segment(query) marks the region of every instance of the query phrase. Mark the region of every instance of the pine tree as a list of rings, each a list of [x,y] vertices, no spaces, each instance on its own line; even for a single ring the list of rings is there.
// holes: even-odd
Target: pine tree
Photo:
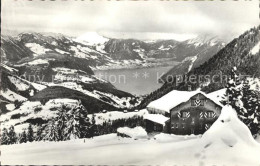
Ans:
[[[66,139],[84,138],[89,136],[89,128],[90,124],[89,119],[87,116],[88,113],[84,106],[83,106],[80,101],[79,104],[75,107],[71,109],[68,113],[68,119],[69,119],[67,123],[66,132],[65,130]]]
[[[89,134],[92,139],[94,135],[95,137],[97,128],[96,124],[95,115],[93,112],[91,122],[91,126],[89,130]]]
[[[43,133],[44,127],[41,126],[43,125],[39,125],[37,128],[35,139],[35,141],[41,141],[43,138]]]
[[[95,125],[96,124],[95,115],[93,112],[92,116],[92,120],[91,118],[92,125]]]
[[[34,136],[33,133],[34,135],[33,131],[31,123],[30,125],[29,123],[27,135],[27,139],[30,143],[31,142],[34,140]]]
[[[52,120],[48,126],[47,133],[44,138],[44,140],[54,141],[58,141],[60,140],[59,135],[57,128],[57,122],[54,120]]]
[[[68,118],[67,112],[66,112],[65,108],[61,108],[63,109],[59,110],[58,115],[56,119],[57,123],[57,131],[59,136],[59,140],[63,140],[67,139],[65,137],[65,130],[67,126]]]
[[[27,137],[25,129],[20,135],[19,140],[20,143],[26,143],[27,141]]]
[[[231,76],[227,84],[226,89],[227,87],[226,93],[227,101],[223,103],[226,104],[230,104],[236,111],[240,120],[244,122],[248,127],[253,135],[255,135],[260,132],[260,127],[259,123],[260,119],[260,105],[259,96],[255,91],[250,89],[249,81],[246,78],[243,82],[242,86],[241,87],[241,82],[239,78],[236,73],[236,68],[233,68],[231,72]]]
[[[253,135],[257,134],[260,130],[259,122],[260,120],[260,104],[259,97],[255,91],[250,89],[249,81],[247,80],[245,80],[242,87],[243,95],[242,100],[244,104],[244,106],[247,110],[248,114],[247,118],[242,121],[249,127],[249,128]]]
[[[1,138],[1,143],[2,145],[6,145],[10,144],[10,140],[8,134],[8,130],[5,128],[3,128]]]
[[[226,93],[227,101],[223,104],[230,104],[237,112],[239,117],[243,119],[245,119],[247,115],[247,112],[245,108],[244,110],[243,104],[242,100],[241,102],[242,96],[242,90],[239,88],[238,87],[241,83],[240,79],[236,72],[237,72],[237,70],[235,66],[231,71],[231,75],[226,86]]]
[[[15,144],[17,142],[17,138],[16,134],[14,130],[14,126],[10,126],[8,134],[10,142],[10,144]]]

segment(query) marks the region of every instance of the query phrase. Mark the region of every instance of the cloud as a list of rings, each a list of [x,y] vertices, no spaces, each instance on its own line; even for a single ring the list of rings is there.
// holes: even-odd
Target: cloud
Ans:
[[[222,36],[233,35],[237,35],[250,28],[259,24],[259,1],[255,1],[167,1],[80,1],[14,1],[4,0],[2,4],[2,28],[17,31],[59,32],[69,35],[77,36],[86,32],[91,31],[101,32],[116,38],[123,34],[127,36],[133,35],[132,38],[140,38],[152,36],[156,39],[156,34],[161,37],[166,34],[170,36],[182,35],[207,34],[212,34]]]

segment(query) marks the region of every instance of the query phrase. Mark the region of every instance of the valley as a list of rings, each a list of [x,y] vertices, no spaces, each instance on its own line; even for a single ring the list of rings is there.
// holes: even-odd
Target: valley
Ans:
[[[158,79],[174,66],[178,64],[177,62],[172,62],[172,65],[166,66],[149,67],[143,68],[122,69],[100,70],[94,70],[94,74],[98,77],[110,82],[112,84],[118,89],[138,96],[141,95],[146,95],[162,86],[162,83],[159,82]]]

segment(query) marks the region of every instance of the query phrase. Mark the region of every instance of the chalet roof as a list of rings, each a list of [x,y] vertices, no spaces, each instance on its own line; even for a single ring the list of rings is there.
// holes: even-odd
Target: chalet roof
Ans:
[[[193,96],[200,93],[201,94],[208,98],[220,106],[222,106],[222,105],[217,98],[214,98],[213,96],[205,94],[205,93],[199,90],[193,91],[182,91],[174,90],[156,100],[151,102],[147,107],[150,108],[154,108],[152,109],[158,110],[162,112],[167,112],[169,113],[171,109],[182,103],[187,101]]]
[[[144,120],[145,119],[158,123],[163,125],[164,126],[166,121],[170,119],[170,118],[164,116],[160,114],[145,114],[144,116]]]

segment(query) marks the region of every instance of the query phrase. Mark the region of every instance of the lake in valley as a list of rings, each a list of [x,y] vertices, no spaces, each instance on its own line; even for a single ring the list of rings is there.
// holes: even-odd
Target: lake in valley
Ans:
[[[98,70],[94,71],[95,75],[99,78],[101,78],[108,81],[114,85],[117,89],[128,92],[135,95],[144,95],[148,94],[162,86],[162,83],[159,83],[158,80],[163,74],[173,67],[173,65],[169,66],[165,66],[155,67],[146,68],[124,69],[120,69],[102,70]]]

